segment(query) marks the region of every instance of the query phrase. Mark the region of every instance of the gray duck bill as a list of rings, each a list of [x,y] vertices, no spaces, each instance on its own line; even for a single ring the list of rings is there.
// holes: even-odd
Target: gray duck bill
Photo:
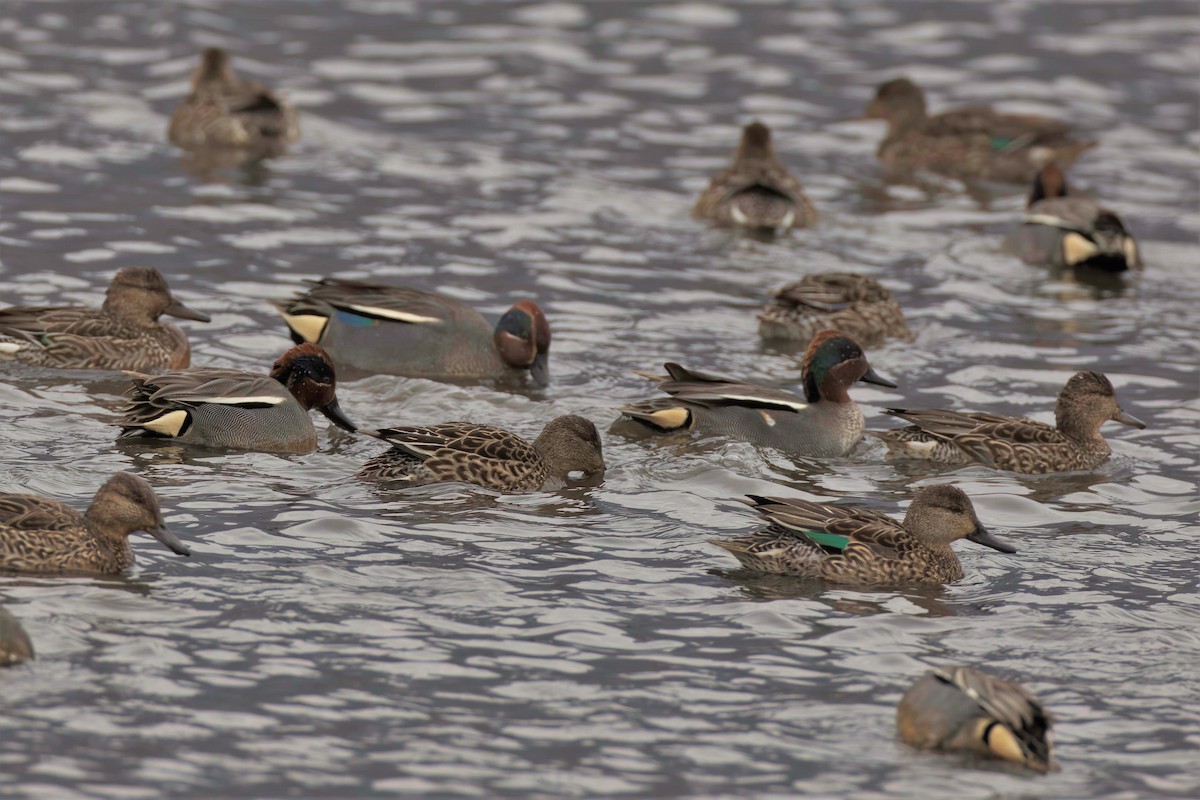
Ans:
[[[191,549],[186,545],[164,524],[145,531],[176,554],[186,556],[191,556]]]
[[[1003,553],[1012,554],[1017,552],[1017,548],[1000,540],[993,536],[984,528],[980,525],[975,532],[966,538],[970,541],[991,548]]]
[[[897,384],[880,376],[868,365],[868,370],[859,381],[878,385],[890,388],[898,388]]]
[[[348,419],[341,410],[336,400],[318,409],[322,414],[339,427],[349,432],[354,433],[358,432],[357,426]]]
[[[1125,425],[1138,429],[1144,429],[1147,427],[1145,423],[1136,417],[1124,411],[1119,409],[1117,414],[1113,418],[1113,420]]]
[[[172,305],[168,307],[164,313],[174,317],[202,322],[211,322],[211,317],[208,315],[191,308],[176,299]]]

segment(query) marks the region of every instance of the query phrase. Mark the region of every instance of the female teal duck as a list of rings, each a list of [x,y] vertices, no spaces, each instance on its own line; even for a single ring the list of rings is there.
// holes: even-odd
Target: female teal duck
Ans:
[[[822,329],[837,329],[867,347],[880,344],[887,338],[907,338],[909,334],[901,308],[886,288],[873,278],[853,273],[821,273],[808,275],[773,292],[772,298],[758,316],[760,336],[769,341],[808,342]]]
[[[785,231],[792,228],[809,226],[816,222],[816,211],[804,193],[800,183],[776,157],[769,128],[761,122],[754,122],[746,126],[730,167],[717,172],[694,206],[693,217],[726,227]]]
[[[661,431],[698,430],[744,440],[754,445],[772,447],[793,455],[828,458],[847,454],[862,438],[865,422],[861,409],[851,400],[847,389],[859,380],[891,388],[897,385],[875,374],[858,344],[840,331],[822,331],[812,340],[803,357],[804,398],[783,390],[691,371],[671,362],[665,365],[668,377],[650,376],[669,397],[623,406],[620,412]]]
[[[748,501],[770,525],[758,533],[712,542],[733,554],[745,568],[759,572],[820,578],[836,583],[866,585],[942,584],[963,578],[962,567],[950,546],[952,542],[963,538],[1008,554],[1017,550],[991,536],[979,521],[969,498],[959,488],[945,483],[923,487],[912,500],[902,524],[874,510],[829,505],[791,498],[748,496]]]
[[[202,150],[208,148],[234,148],[254,151],[258,157],[277,155],[300,136],[295,110],[276,94],[260,83],[240,78],[233,71],[228,53],[221,48],[210,47],[203,52],[200,65],[193,74],[191,92],[172,114],[168,130],[168,139],[178,147],[189,150]]]
[[[18,621],[4,608],[0,607],[0,667],[12,666],[30,660],[34,658],[34,650],[28,635]]]
[[[1046,772],[1055,767],[1050,732],[1051,720],[1041,703],[1016,683],[1004,681],[968,667],[952,667],[931,669],[905,693],[897,709],[897,726],[901,740],[917,749],[961,752],[1018,763],[1036,771]]]
[[[571,473],[579,472],[586,476],[602,475],[605,469],[600,436],[592,422],[578,415],[564,415],[551,420],[534,442],[530,443],[508,430],[488,425],[460,422],[453,422],[425,427],[404,427],[359,431],[391,444],[392,448],[369,461],[358,474],[362,479],[399,482],[411,486],[442,482],[465,482],[509,493],[551,490],[561,487]]]
[[[208,323],[209,317],[188,307],[173,297],[163,276],[155,268],[124,268],[118,272],[107,289],[105,301],[100,309],[70,306],[46,307],[11,307],[0,310],[0,359],[11,358],[23,363],[49,368],[103,370],[139,370],[187,367],[190,361],[190,349],[186,335],[176,326],[159,320],[163,314]]]
[[[1107,377],[1100,372],[1084,371],[1072,376],[1057,397],[1054,426],[1023,418],[1006,417],[982,413],[964,413],[941,410],[886,409],[887,413],[913,423],[910,427],[874,433],[885,442],[893,454],[948,464],[980,463],[998,469],[1030,474],[1091,469],[1105,462],[1112,451],[1099,432],[1103,423],[1110,420],[1141,429],[1146,427],[1144,423],[1123,411],[1115,396],[1115,390]]]
[[[888,131],[878,150],[878,157],[888,168],[899,171],[929,170],[962,179],[985,180],[1027,184],[1044,164],[1054,160],[1068,166],[1097,142],[1070,138],[1070,126],[1059,121],[1032,115],[1003,114],[986,107],[963,108],[931,116],[927,115],[924,92],[906,77],[882,83],[867,110],[866,117],[887,120]]]
[[[329,278],[315,282],[312,288],[287,301],[273,303],[290,329],[293,341],[320,343],[343,369],[450,381],[519,380],[526,376],[540,386],[549,382],[550,327],[541,308],[531,300],[519,300],[491,327],[481,314],[458,300],[411,288]]]
[[[121,419],[122,437],[160,438],[212,448],[307,454],[317,448],[316,432],[308,412],[315,408],[342,429],[352,432],[357,428],[342,414],[336,395],[336,376],[330,357],[319,347],[308,343],[292,347],[275,362],[268,375],[218,368],[203,368],[152,375],[131,373],[133,381]]]
[[[1021,226],[1010,236],[1009,245],[1025,263],[1062,268],[1091,267],[1110,272],[1121,272],[1142,267],[1139,249],[1135,240],[1117,214],[1089,198],[1070,192],[1063,173],[1056,163],[1045,165],[1035,178]]]
[[[87,511],[82,513],[58,501],[34,495],[0,494],[0,570],[52,573],[63,572],[118,573],[134,564],[134,555],[128,541],[130,534],[138,532],[147,533],[177,554],[188,556],[191,551],[166,527],[154,491],[143,478],[127,473],[115,473],[97,492]]]

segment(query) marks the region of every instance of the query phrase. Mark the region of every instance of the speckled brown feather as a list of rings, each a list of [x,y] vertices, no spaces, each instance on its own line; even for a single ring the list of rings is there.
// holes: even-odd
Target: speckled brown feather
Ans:
[[[902,311],[890,292],[873,278],[851,273],[822,273],[809,275],[772,292],[772,297],[758,317],[760,335],[766,339],[808,342],[822,329],[838,329],[868,347],[881,343],[886,338],[907,338],[909,334]]]

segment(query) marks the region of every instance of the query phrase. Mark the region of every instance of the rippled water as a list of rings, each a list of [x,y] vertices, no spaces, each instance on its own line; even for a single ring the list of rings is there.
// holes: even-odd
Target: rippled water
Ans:
[[[1200,793],[1200,616],[1197,472],[1198,207],[1196,9],[1194,2],[969,2],[810,4],[417,2],[4,2],[0,23],[0,295],[7,303],[96,302],[116,267],[152,263],[212,325],[189,324],[196,363],[264,369],[289,343],[268,303],[310,276],[368,276],[443,290],[495,314],[523,294],[538,297],[553,320],[553,385],[536,397],[377,376],[344,385],[341,404],[360,425],[491,419],[533,435],[553,414],[583,412],[602,426],[610,469],[602,486],[512,498],[457,486],[383,495],[349,477],[380,445],[322,428],[321,452],[299,458],[116,447],[110,422],[121,381],[17,370],[0,387],[0,489],[43,492],[82,507],[111,471],[133,469],[155,484],[170,523],[196,550],[190,561],[139,538],[137,568],[125,579],[3,577],[0,600],[31,632],[39,661],[0,674],[0,794],[17,797],[295,796],[562,797],[1165,797]],[[883,405],[946,405],[1049,418],[1058,388],[1078,368],[1102,369],[1148,430],[1108,429],[1116,457],[1094,473],[1028,478],[971,467],[954,472],[987,525],[1021,547],[1013,556],[961,545],[967,579],[942,591],[862,592],[782,579],[745,579],[707,538],[754,528],[752,514],[731,499],[748,491],[864,499],[895,513],[934,471],[884,462],[875,442],[844,459],[806,464],[736,443],[631,436],[612,409],[651,392],[632,372],[669,360],[740,377],[790,383],[799,373],[791,354],[761,350],[754,313],[770,288],[807,271],[850,268],[881,277],[904,305],[917,339],[872,350],[872,364],[901,388],[855,387],[871,426],[888,427]],[[854,121],[876,83],[903,71],[929,86],[933,105],[982,101],[1068,117],[1104,141],[1072,175],[1121,212],[1144,243],[1146,274],[1114,289],[1055,281],[1003,254],[999,243],[1021,208],[1020,193],[967,192],[959,184],[884,185],[873,154],[880,127]],[[1039,693],[1056,716],[1061,772],[1043,777],[914,753],[894,741],[893,708],[903,689],[930,662],[983,664]],[[244,72],[280,85],[302,108],[303,143],[292,155],[257,169],[197,176],[163,140],[167,116],[203,44],[230,46]],[[766,244],[707,230],[687,218],[691,201],[752,117],[775,126],[782,157],[802,178],[824,217],[819,228]]]

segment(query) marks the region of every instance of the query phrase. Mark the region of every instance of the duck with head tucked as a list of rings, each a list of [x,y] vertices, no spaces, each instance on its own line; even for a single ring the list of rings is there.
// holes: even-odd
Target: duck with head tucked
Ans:
[[[122,412],[120,437],[156,438],[212,448],[303,454],[317,449],[316,432],[308,412],[315,408],[340,428],[353,433],[357,428],[341,411],[336,394],[336,377],[332,361],[320,347],[307,343],[290,348],[273,365],[268,375],[221,368],[203,368],[152,375],[129,373],[134,382],[126,394],[130,401]]]
[[[358,474],[362,479],[396,482],[411,486],[443,482],[464,482],[509,493],[551,490],[562,487],[573,472],[588,477],[602,475],[605,469],[600,436],[592,421],[577,415],[564,415],[551,420],[532,443],[507,430],[495,426],[463,422],[453,422],[424,427],[402,427],[359,431],[391,444],[392,448],[369,461]]]
[[[888,131],[877,152],[879,158],[890,170],[903,171],[927,170],[965,180],[982,180],[1027,184],[1044,164],[1054,161],[1068,167],[1084,152],[1098,143],[1072,138],[1067,123],[1033,115],[999,113],[987,107],[962,108],[931,116],[927,114],[924,91],[908,78],[898,78],[882,84],[867,109],[866,118],[887,120]]]
[[[209,316],[189,308],[173,296],[164,278],[156,268],[128,268],[119,270],[107,289],[105,301],[99,309],[73,306],[33,307],[12,307],[0,309],[0,361],[7,358],[35,366],[64,369],[113,370],[138,370],[187,367],[190,362],[190,349],[186,335],[176,326],[159,320],[163,314],[203,322],[211,321]]]
[[[1040,772],[1045,772],[1055,768],[1050,730],[1052,721],[1040,702],[1017,684],[999,679],[969,667],[932,668],[906,691],[897,709],[897,725],[900,739],[916,749],[961,752],[982,757],[1010,761]]]
[[[60,502],[36,495],[0,494],[0,570],[49,573],[60,572],[119,573],[134,564],[134,555],[127,538],[134,533],[148,533],[178,555],[190,556],[190,550],[166,527],[154,491],[143,478],[129,473],[115,473],[97,492],[84,514]]]
[[[807,343],[822,329],[837,329],[865,346],[879,345],[887,338],[906,338],[910,335],[900,306],[885,287],[873,278],[853,273],[820,273],[808,275],[773,292],[772,298],[758,316],[760,335],[765,341]]]
[[[866,423],[862,411],[848,395],[848,388],[860,380],[895,389],[896,384],[877,375],[871,367],[861,347],[854,340],[838,331],[826,330],[814,336],[803,357],[804,398],[783,390],[688,370],[675,363],[664,364],[669,376],[650,376],[669,397],[623,406],[621,413],[660,431],[695,430],[741,439],[755,445],[771,447],[793,455],[812,457],[833,457],[845,455],[861,440]]]
[[[748,501],[769,525],[758,533],[712,542],[733,554],[746,569],[759,572],[819,578],[836,583],[870,586],[917,584],[943,584],[963,578],[962,567],[950,544],[962,538],[1009,554],[1016,549],[990,535],[980,522],[969,498],[958,488],[945,483],[923,487],[913,498],[902,523],[874,510],[823,504],[799,499],[748,495]]]
[[[245,150],[257,157],[278,155],[299,137],[296,111],[278,95],[258,82],[243,79],[234,73],[228,53],[223,48],[209,47],[203,51],[200,64],[192,75],[190,95],[173,111],[168,128],[168,138],[174,145],[187,150],[226,149]]]
[[[541,308],[531,300],[519,300],[491,327],[481,314],[458,300],[413,288],[329,278],[314,282],[312,288],[286,301],[273,303],[290,329],[293,341],[318,343],[343,367],[367,372],[459,382],[520,380],[527,376],[537,386],[549,383],[550,326]]]
[[[980,413],[966,413],[942,410],[885,409],[886,413],[914,424],[903,428],[872,433],[882,439],[892,454],[947,464],[979,463],[1003,470],[1031,474],[1091,469],[1107,461],[1112,451],[1100,433],[1101,426],[1109,420],[1140,429],[1147,427],[1143,422],[1122,410],[1109,379],[1100,372],[1084,371],[1072,376],[1057,397],[1054,426],[1027,419]]]
[[[693,217],[721,226],[773,231],[810,226],[816,222],[817,214],[799,182],[777,158],[772,142],[771,130],[765,125],[757,121],[745,126],[731,166],[716,173],[694,206]]]
[[[0,667],[12,666],[30,660],[34,658],[34,650],[28,635],[18,621],[5,609],[0,606]]]
[[[1062,268],[1089,267],[1113,273],[1142,268],[1139,247],[1117,214],[1089,198],[1069,191],[1063,172],[1056,163],[1045,166],[1035,177],[1021,226],[1009,237],[1009,246],[1025,263]]]

